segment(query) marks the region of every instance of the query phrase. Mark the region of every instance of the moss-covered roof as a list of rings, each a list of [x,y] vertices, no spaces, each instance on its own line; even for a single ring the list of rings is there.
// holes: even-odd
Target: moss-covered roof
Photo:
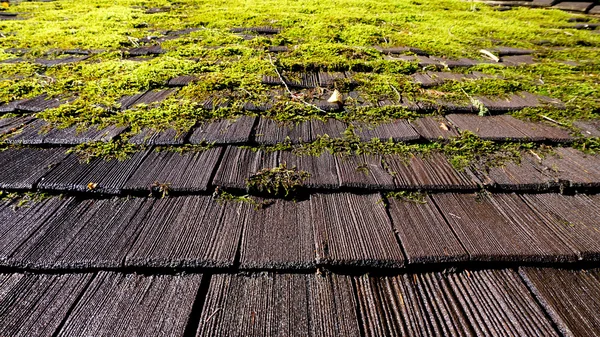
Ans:
[[[0,15],[0,336],[158,335],[163,336],[342,336],[447,335],[590,336],[598,331],[600,233],[598,189],[600,185],[600,38],[597,17],[548,8],[498,7],[472,1],[348,0],[329,1],[61,0],[44,2],[14,1]],[[549,1],[512,1],[524,5]]]

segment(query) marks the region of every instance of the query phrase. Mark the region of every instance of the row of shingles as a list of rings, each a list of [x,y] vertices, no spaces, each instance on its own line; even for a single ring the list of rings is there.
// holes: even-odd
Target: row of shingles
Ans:
[[[71,64],[83,61],[91,57],[88,55],[84,55],[83,52],[78,54],[73,51],[57,51],[53,53],[49,53],[50,58],[38,58],[32,59],[20,57],[0,61],[0,63],[5,63],[14,64],[19,63],[28,62],[40,65],[46,67],[53,67],[63,65]],[[19,54],[22,56],[26,50],[12,50],[15,52],[12,54]]]
[[[282,77],[264,75],[262,78],[262,83],[266,85],[281,85],[285,84],[287,87],[297,89],[320,88],[331,88],[338,82],[348,82],[352,83],[354,82],[352,73],[346,72],[307,72],[303,73],[300,73],[292,77],[299,77],[294,79],[290,76],[282,75]]]
[[[573,123],[574,125],[575,126],[581,130],[581,134],[585,137],[600,137],[600,120],[581,120]]]
[[[586,13],[589,13],[596,5],[594,1],[558,1],[553,4],[551,8],[556,9]]]
[[[86,163],[80,161],[76,155],[67,155],[64,149],[57,148],[45,149],[23,148],[21,149],[9,149],[0,153],[0,161],[6,169],[0,175],[0,188],[14,190],[30,190],[36,188],[49,191],[90,192],[116,195],[126,191],[133,192],[150,191],[154,188],[171,191],[195,193],[208,190],[212,174],[221,156],[222,148],[215,148],[204,151],[179,153],[166,151],[160,152],[151,151],[138,152],[125,161],[112,160],[108,161],[98,158]]]
[[[463,58],[456,60],[431,56],[419,49],[407,47],[393,47],[391,48],[378,48],[385,55],[384,59],[394,61],[399,60],[413,62],[418,62],[420,67],[434,67],[440,69],[451,68],[462,68],[471,67],[480,64],[488,64],[490,63],[503,66],[516,66],[524,64],[534,64],[535,62],[531,56],[534,51],[522,49],[505,47],[498,47],[491,50],[500,56],[500,62],[495,62],[488,60],[483,61],[471,59]]]
[[[207,122],[199,125],[192,131],[179,132],[173,129],[157,130],[150,128],[145,128],[129,139],[130,143],[149,145],[181,145],[189,138],[189,143],[194,144],[212,143],[221,144],[229,144],[246,143],[250,141],[250,132],[254,142],[263,145],[270,145],[287,141],[294,142],[310,142],[316,140],[318,136],[331,135],[336,138],[340,137],[346,128],[345,124],[331,119],[324,122],[318,120],[292,125],[283,125],[269,119],[260,118],[258,124],[254,129],[255,118],[244,116],[234,120],[222,120],[214,122]],[[70,145],[96,141],[109,141],[123,132],[127,128],[111,126],[103,129],[92,127],[80,132],[75,126],[64,129],[53,128],[50,123],[40,120],[35,120],[14,135],[7,139],[7,142],[17,144],[45,144]],[[407,141],[419,139],[419,135],[410,127],[407,121],[397,120],[397,121],[376,126],[367,124],[358,125],[357,132],[361,140],[367,141],[375,138],[384,139],[392,139],[396,141]],[[145,93],[138,97],[133,96],[123,99],[121,103],[124,108],[129,107],[140,102],[149,93]],[[19,120],[12,120],[6,126],[6,132],[13,132]],[[156,102],[155,97],[151,97],[152,102]],[[154,93],[158,95],[165,92]]]
[[[316,265],[397,268],[405,263],[392,229],[396,231],[410,264],[456,261],[528,261],[545,262],[585,260],[596,260],[600,250],[597,243],[599,223],[590,216],[599,210],[592,196],[526,195],[526,203],[516,195],[497,195],[492,198],[460,194],[440,194],[427,198],[423,205],[389,200],[391,223],[380,195],[315,194],[307,201],[292,202],[280,201],[261,210],[253,210],[246,204],[219,205],[207,195],[162,199],[153,203],[145,199],[123,199],[58,203],[54,198],[47,202],[54,217],[47,222],[48,212],[43,206],[14,214],[7,208],[3,209],[6,265],[39,269],[109,267],[127,266],[142,267],[232,267],[241,234],[240,263],[242,269],[313,269]]]
[[[70,155],[56,168],[49,173],[38,183],[37,187],[42,190],[99,193],[117,195],[123,192],[137,192],[158,190],[158,192],[176,192],[195,193],[208,191],[213,173],[221,157],[222,148],[214,148],[197,152],[193,151],[181,153],[166,151],[159,152],[153,151],[144,151],[133,154],[131,158],[123,161],[113,160],[107,161],[100,158],[94,159],[88,163],[81,162],[75,155]]]
[[[558,336],[558,333],[537,304],[515,271],[509,269],[498,270],[465,271],[458,273],[438,273],[408,274],[391,277],[375,277],[363,276],[355,280],[360,315],[366,336],[517,336]]]
[[[82,130],[78,126],[73,126],[63,129],[57,128],[50,123],[40,119],[30,122],[13,135],[6,140],[8,143],[19,144],[39,144],[72,145],[84,143],[88,142],[101,141],[105,142],[110,141],[126,130],[126,127],[111,126],[103,128],[96,126],[92,126]],[[123,110],[138,104],[154,104],[160,102],[165,99],[173,93],[173,89],[158,91],[148,91],[137,95],[124,97],[119,102]],[[35,113],[60,106],[64,102],[57,98],[48,99],[45,94],[33,99],[27,100],[14,105],[14,111],[29,113]],[[156,135],[148,130],[143,130],[144,132],[140,136],[133,138],[132,142],[136,143],[139,139]]]
[[[360,323],[357,316],[355,299],[351,277],[338,275],[290,274],[261,274],[252,275],[228,274],[213,276],[210,283],[196,336],[360,336]]]
[[[196,336],[265,335],[308,336],[349,336],[353,335],[378,336],[511,336],[518,335],[559,336],[552,323],[545,315],[515,271],[511,270],[483,270],[470,272],[449,273],[408,274],[391,277],[361,276],[294,274],[216,275],[211,280]]]
[[[393,224],[410,264],[467,261],[501,261],[550,262],[597,261],[600,250],[598,245],[600,224],[591,214],[598,213],[598,206],[594,204],[596,197],[583,195],[569,196],[554,194],[531,195],[497,194],[491,196],[443,193],[427,196],[423,205],[389,199],[389,211]]]
[[[128,160],[120,161],[115,159],[107,161],[101,158],[92,159],[89,163],[81,162],[77,155],[71,154],[56,167],[42,178],[37,185],[38,189],[42,190],[72,192],[88,192],[117,195],[121,193],[126,182],[137,169],[148,155],[148,151],[144,151],[133,154]]]
[[[247,204],[229,203],[222,205],[207,196],[177,197],[157,200],[145,199],[68,200],[60,203],[56,197],[29,210],[20,210],[16,214],[7,206],[1,211],[4,218],[2,231],[5,244],[2,261],[5,266],[43,270],[133,267],[232,268],[241,237],[240,262],[242,269],[299,269],[314,268],[317,264],[386,267],[402,266],[403,258],[379,195],[366,195],[337,194],[313,196],[310,201],[298,202],[279,201],[261,210],[254,210]]]
[[[255,38],[258,34],[266,37],[272,37],[275,35],[280,33],[281,29],[276,27],[268,26],[259,26],[255,27],[235,27],[230,29],[230,32],[238,35],[246,40]]]
[[[535,154],[524,154],[520,163],[511,162],[501,167],[481,168],[475,167],[459,171],[452,167],[446,157],[436,153],[426,157],[414,156],[405,157],[395,156],[357,155],[337,157],[326,153],[317,156],[300,157],[288,152],[266,153],[262,151],[253,152],[249,150],[230,146],[226,151],[213,181],[213,185],[228,188],[242,190],[246,188],[246,180],[261,169],[275,167],[284,162],[290,167],[294,166],[311,174],[305,186],[312,189],[330,189],[345,188],[369,190],[421,189],[428,190],[475,190],[481,185],[512,191],[551,190],[560,187],[573,189],[597,187],[600,177],[600,173],[597,168],[598,157],[584,154],[571,148],[556,148],[554,154],[538,159]]]
[[[13,113],[20,114],[31,113],[35,113],[43,111],[47,109],[55,108],[59,106],[65,102],[59,98],[49,98],[47,94],[42,94],[32,98],[18,100],[6,103],[0,106],[0,112],[5,113]]]
[[[53,127],[51,123],[38,119],[36,119],[25,126],[13,135],[6,139],[6,142],[12,144],[35,145],[75,145],[90,142],[94,142],[99,141],[106,142],[110,141],[123,132],[127,128],[123,127],[111,126],[104,128],[93,126],[81,131],[78,130],[77,125],[62,129]]]
[[[528,122],[520,120],[508,115],[490,116],[480,116],[464,114],[450,114],[445,117],[449,121],[462,132],[467,131],[471,132],[485,140],[500,141],[527,141],[540,142],[540,141],[564,143],[572,141],[573,137],[565,130],[540,123]]]
[[[7,260],[6,264],[13,267],[43,270],[60,270],[114,268],[120,267],[124,256],[128,251],[142,218],[153,204],[151,200],[138,198],[129,200],[121,199],[88,200],[72,201],[59,212],[55,213],[32,232],[10,256]],[[12,229],[8,234],[14,236]]]
[[[271,145],[284,142],[298,143],[311,142],[321,136],[328,135],[334,138],[339,138],[347,127],[344,123],[331,119],[324,121],[316,120],[295,124],[278,123],[270,119],[260,118],[256,126],[254,117],[243,116],[235,120],[224,120],[203,123],[195,127],[192,131],[186,130],[179,132],[173,129],[157,130],[146,128],[129,139],[130,143],[149,145],[180,145],[187,141],[192,144],[199,144],[213,142],[219,144],[231,144],[253,142],[263,145]],[[521,121],[509,116],[482,117],[471,115],[449,115],[448,119],[462,130],[467,130],[475,133],[484,139],[497,140],[518,140],[568,142],[573,139],[566,131],[541,124]],[[362,141],[377,139],[399,141],[414,141],[423,138],[430,140],[456,135],[456,131],[448,129],[449,122],[438,116],[439,123],[433,117],[424,117],[410,123],[405,120],[396,120],[392,122],[373,125],[366,123],[354,123],[353,130]],[[66,145],[95,141],[110,141],[123,132],[126,128],[112,126],[102,129],[92,127],[80,132],[76,126],[64,129],[52,128],[51,124],[41,120],[35,120],[6,141],[10,143],[23,144],[51,144]],[[135,103],[124,102],[122,107],[129,107],[145,97],[148,93],[131,101]],[[158,92],[146,100],[156,103],[156,95],[164,96],[166,92]],[[7,130],[13,130],[15,126],[9,125]]]
[[[62,162],[67,156],[64,149],[43,149],[24,148],[20,149],[10,149],[0,152],[0,162],[3,169],[0,173],[0,188],[14,190],[30,190],[49,172]]]
[[[475,71],[465,74],[446,71],[427,71],[424,73],[416,73],[411,76],[414,82],[417,83],[426,88],[441,85],[450,81],[458,81],[487,79],[502,78],[492,75],[486,74],[481,72]],[[498,47],[490,49],[490,52],[495,53],[500,60],[500,64],[509,65],[530,64],[535,63],[531,55],[535,52],[534,51],[525,49],[506,47]]]
[[[318,91],[318,89],[299,89],[298,94],[304,96],[306,101],[320,109],[331,112],[338,111],[352,112],[357,109],[384,107],[400,107],[419,114],[431,113],[437,111],[456,113],[476,113],[480,111],[480,105],[493,114],[501,114],[528,108],[551,106],[560,109],[565,109],[564,103],[559,100],[545,96],[526,92],[521,92],[509,94],[504,97],[476,96],[471,100],[459,100],[459,101],[440,99],[435,102],[429,102],[402,97],[397,100],[381,100],[374,102],[364,97],[361,92],[353,90],[343,94],[343,104],[326,102],[332,93]],[[246,104],[245,109],[252,112],[269,110],[273,107],[271,103],[260,105]],[[281,95],[273,94],[272,102],[277,101]],[[472,100],[476,100],[480,104],[474,105]]]
[[[320,137],[328,136],[332,138],[341,138],[348,125],[334,119],[328,119],[324,121],[316,119],[299,123],[280,123],[267,118],[259,118],[255,126],[253,126],[254,118],[250,117],[242,117],[237,121],[219,121],[198,126],[192,131],[189,142],[193,144],[200,144],[206,142],[215,142],[219,144],[254,143],[261,145],[273,145],[281,143],[289,143],[293,144],[314,142]],[[419,135],[407,120],[397,120],[391,123],[384,123],[377,125],[365,124],[354,124],[353,129],[359,138],[364,141],[375,139],[402,141],[412,141],[420,139]],[[235,138],[229,129],[241,127],[239,138]]]
[[[486,170],[476,168],[459,171],[452,167],[445,156],[435,153],[425,157],[415,156],[404,157],[396,156],[355,155],[339,157],[326,153],[316,156],[298,156],[290,152],[256,152],[238,147],[218,148],[197,152],[138,152],[125,161],[95,159],[88,163],[83,163],[74,155],[66,156],[63,149],[10,149],[0,154],[0,161],[9,168],[17,166],[21,169],[9,169],[0,174],[0,186],[6,189],[32,189],[37,187],[42,190],[120,194],[124,191],[135,193],[155,188],[177,192],[196,193],[207,191],[212,186],[241,190],[246,189],[246,180],[262,169],[276,167],[283,163],[311,174],[305,185],[308,189],[414,190],[472,191],[483,185],[510,191],[548,190],[563,187],[574,189],[597,187],[600,179],[596,156],[587,156],[573,149],[556,148],[557,156],[548,156],[539,160],[532,155],[525,155],[520,163],[509,163],[502,167],[493,167]]]
[[[441,85],[449,81],[455,81],[474,80],[490,78],[494,78],[494,76],[485,74],[480,72],[474,72],[467,74],[458,73],[450,72],[440,72],[428,71],[424,73],[416,73],[411,76],[414,82],[419,84],[423,87],[427,88],[436,86]]]
[[[352,131],[363,141],[369,141],[375,139],[386,140],[390,139],[397,142],[408,142],[424,139],[433,141],[458,136],[457,128],[463,131],[469,131],[487,140],[503,140],[565,143],[574,140],[567,131],[540,123],[522,121],[508,115],[483,117],[466,114],[451,114],[445,118],[440,116],[419,118],[411,122],[401,119],[378,124],[360,123],[352,123]],[[325,135],[335,138],[340,138],[349,125],[339,121],[331,119],[325,121],[315,120],[299,123],[281,123],[265,118],[259,118],[257,125],[252,132],[252,136],[250,141],[262,145],[272,145],[287,142],[294,144],[312,142]]]
[[[477,189],[479,182],[469,170],[462,172],[452,167],[446,157],[440,154],[433,154],[427,157],[421,157],[412,155],[407,158],[391,155],[385,157],[376,155],[361,155],[335,156],[328,153],[324,153],[318,156],[299,156],[287,151],[277,152],[254,151],[237,147],[228,147],[225,151],[221,162],[216,171],[212,185],[228,189],[243,190],[247,189],[247,180],[262,169],[274,168],[285,163],[288,168],[295,167],[299,170],[308,172],[310,176],[307,180],[305,186],[310,189],[323,189],[334,190],[339,189],[384,190],[407,189],[418,190],[422,189],[461,190],[467,190],[471,191]]]
[[[319,336],[354,336],[362,333],[367,336],[396,335],[421,336],[468,336],[483,335],[496,336],[533,335],[554,336],[558,334],[517,274],[511,270],[484,270],[471,272],[411,274],[388,277],[299,274],[218,274],[211,277],[196,336],[262,335]],[[86,274],[51,275],[3,275],[0,279],[2,311],[4,333],[12,336],[36,334],[51,334],[75,336],[92,335],[182,335],[189,321],[194,301],[202,280],[202,275],[148,276],[101,272],[96,275]],[[559,327],[568,332],[575,331],[582,335],[597,330],[594,307],[598,299],[588,290],[598,288],[598,277],[581,272],[574,276],[548,269],[545,274],[529,269],[523,271],[531,285],[540,289],[535,295],[558,297],[545,306],[559,319]],[[582,326],[565,302],[570,303],[587,319]],[[548,286],[548,279],[565,284],[559,289]],[[561,318],[569,324],[565,330]]]
[[[499,114],[521,110],[527,108],[531,108],[551,106],[557,108],[562,109],[566,108],[562,101],[550,97],[524,92],[520,92],[515,94],[510,94],[503,98],[495,98],[483,96],[474,96],[473,99],[477,101],[491,114]]]
[[[132,159],[121,162],[116,160],[106,161],[97,158],[88,163],[82,163],[75,154],[67,155],[65,149],[57,148],[44,149],[32,148],[21,148],[19,149],[8,149],[0,153],[0,161],[6,169],[0,173],[0,185],[3,189],[14,190],[25,190],[38,189],[52,191],[87,192],[91,191],[112,194],[119,194],[124,184],[132,173],[139,165],[146,153],[136,153]]]
[[[578,12],[592,14],[596,14],[600,13],[600,5],[596,5],[593,1],[577,1],[569,0],[565,1],[557,0],[522,0],[518,1],[512,0],[502,0],[498,1],[484,1],[494,6],[499,6],[499,8],[509,8],[515,6],[524,6],[536,8],[551,8],[574,12]],[[564,27],[567,28],[572,28],[581,29],[576,26],[571,27]]]
[[[183,335],[192,311],[192,307],[202,280],[202,275],[168,275],[150,276],[105,272],[101,272],[97,274],[88,273],[54,274],[0,274],[0,322],[0,334],[7,336],[46,336],[133,335]]]
[[[312,142],[326,135],[335,138],[341,138],[348,125],[339,121],[331,119],[325,121],[315,120],[296,124],[280,123],[264,118],[259,118],[255,127],[255,117],[242,116],[236,120],[223,120],[200,124],[190,131],[179,132],[173,129],[157,130],[146,128],[129,139],[130,143],[148,145],[180,145],[187,141],[192,144],[214,143],[219,144],[237,144],[254,143],[262,145],[271,145],[287,142],[294,144]],[[470,131],[487,140],[537,141],[568,142],[573,139],[566,131],[539,123],[524,122],[509,116],[498,116],[482,117],[471,115],[449,115],[446,120],[442,117],[424,117],[411,122],[401,120],[373,125],[366,123],[353,123],[353,131],[363,141],[369,141],[373,139],[390,140],[398,142],[416,141],[422,138],[429,140],[445,139],[459,135],[452,123],[463,131]],[[46,144],[69,145],[95,141],[110,141],[126,129],[113,126],[102,129],[92,127],[79,133],[76,127],[64,129],[52,129],[49,123],[36,119],[20,132],[7,139],[7,142],[17,144]],[[29,121],[14,120],[6,125],[6,132],[12,132],[18,125]]]
[[[520,92],[501,97],[477,96],[472,98],[478,102],[476,106],[472,100],[452,100],[440,99],[435,102],[415,101],[403,97],[400,101],[395,102],[390,100],[379,101],[376,106],[385,107],[398,106],[413,112],[422,114],[440,111],[447,113],[479,113],[482,105],[490,114],[502,114],[529,108],[552,106],[559,109],[565,109],[564,103],[559,100],[545,96],[524,92]],[[347,96],[353,98],[345,108],[348,109],[355,107],[376,107],[360,99],[360,93],[354,92],[350,92]]]
[[[0,216],[3,220],[0,228],[3,246],[0,252],[0,260],[3,266],[39,270],[83,270],[126,267],[149,268],[155,267],[161,269],[173,267],[196,268],[227,268],[233,266],[242,228],[248,215],[247,204],[228,203],[220,204],[208,196],[191,196],[155,200],[150,198],[119,198],[95,200],[91,199],[82,200],[53,198],[35,204],[30,208],[19,208],[15,211],[12,205],[3,205]]]
[[[552,189],[587,189],[597,187],[600,174],[597,155],[587,155],[575,149],[556,147],[553,154],[548,154],[542,157],[534,152],[523,154],[520,163],[511,162],[499,167],[481,168],[475,165],[472,170],[478,177],[484,186],[509,191],[540,191]]]
[[[127,264],[136,266],[173,264],[177,266],[232,267],[239,231],[244,227],[240,251],[240,264],[243,269],[306,269],[318,265],[343,266],[400,267],[404,262],[379,195],[318,194],[311,196],[310,201],[296,202],[280,201],[262,210],[252,210],[246,205],[236,210],[218,207],[206,196],[178,200],[179,206],[175,207],[173,201],[165,201],[163,207],[156,207],[140,235],[144,239],[135,243],[143,253],[128,253]],[[419,205],[390,201],[390,215],[410,263],[424,263],[466,260],[466,253],[472,261],[515,261],[558,262],[597,259],[598,253],[598,222],[589,217],[574,218],[564,209],[553,210],[556,214],[554,219],[537,213],[543,205],[529,202],[531,208],[516,195],[502,195],[480,200],[474,195],[439,194],[430,198],[427,204]],[[164,207],[170,210],[188,207],[191,215],[201,209],[204,213],[202,220],[192,217],[209,232],[205,238],[186,231],[190,219],[171,214]],[[530,198],[556,198],[555,203],[561,203],[590,214],[598,211],[591,200],[584,197],[544,196],[530,196]],[[157,259],[165,247],[190,238],[196,239],[191,242],[178,244],[173,256]],[[218,250],[205,245],[213,239]],[[180,256],[189,251],[188,262]],[[143,256],[150,256],[154,264],[144,260]],[[573,223],[573,227],[565,228],[564,222]],[[423,214],[421,218],[404,215]],[[198,262],[193,256],[202,256]]]
[[[597,313],[600,306],[600,274],[598,270],[573,270],[553,268],[537,268],[529,267],[519,269],[520,274],[535,296],[547,312],[564,336],[589,336],[596,335],[600,329],[600,318]]]

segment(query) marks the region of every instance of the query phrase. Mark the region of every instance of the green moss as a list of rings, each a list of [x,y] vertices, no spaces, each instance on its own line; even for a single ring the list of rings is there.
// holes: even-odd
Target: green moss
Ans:
[[[462,133],[459,137],[452,138],[440,150],[450,158],[450,163],[456,168],[460,170],[474,164],[482,165],[486,167],[501,166],[511,161],[520,162],[522,151],[541,147],[531,142],[521,142],[517,143],[509,142],[496,142],[484,140],[467,131]]]
[[[33,203],[37,203],[53,197],[52,195],[46,193],[34,192],[15,192],[0,190],[0,200],[13,203],[12,204],[13,209],[24,207],[29,207]]]
[[[221,204],[228,202],[238,202],[250,204],[255,210],[261,209],[268,206],[268,205],[272,204],[272,200],[264,199],[260,200],[254,197],[247,195],[237,195],[226,192],[217,188],[213,194],[213,198],[217,200]]]
[[[595,138],[589,137],[591,138],[582,138],[575,141],[572,145],[572,147],[577,149],[585,153],[590,154],[600,154],[600,138],[594,137]]]
[[[284,197],[293,197],[297,191],[310,176],[310,173],[300,170],[295,167],[288,168],[286,164],[282,163],[281,165],[273,168],[268,168],[262,169],[247,179],[246,183],[248,191],[258,193],[264,193],[275,196]]]
[[[389,199],[394,199],[407,202],[419,203],[420,204],[425,204],[426,202],[425,197],[426,199],[426,194],[420,192],[402,191],[397,191],[393,192],[389,192],[385,193],[385,197]]]
[[[89,162],[93,159],[97,158],[101,158],[105,160],[125,160],[131,155],[146,148],[126,142],[118,141],[102,142],[98,142],[84,143],[71,148],[66,152],[71,153],[75,153],[82,162]]]
[[[0,103],[47,93],[53,97],[73,97],[72,103],[37,115],[59,125],[115,124],[129,126],[131,135],[144,127],[186,129],[199,122],[243,115],[243,102],[265,103],[273,92],[260,83],[263,75],[276,75],[265,49],[269,46],[287,45],[291,51],[271,55],[279,71],[351,71],[356,83],[344,82],[335,84],[344,94],[351,89],[360,92],[368,102],[410,100],[433,102],[440,98],[457,100],[480,95],[503,96],[523,90],[556,98],[566,103],[566,110],[548,108],[530,109],[513,113],[516,117],[537,120],[547,116],[569,127],[575,119],[600,118],[600,34],[564,28],[572,14],[556,10],[519,8],[506,12],[495,11],[487,5],[459,0],[443,0],[426,2],[385,0],[381,1],[343,0],[337,2],[274,0],[249,3],[239,0],[223,2],[192,0],[174,2],[165,0],[86,0],[82,1],[20,2],[11,7],[26,20],[0,22],[2,34],[0,60],[18,57],[8,52],[10,48],[27,48],[22,58],[27,62],[0,64]],[[439,57],[483,59],[478,50],[492,48],[499,45],[533,49],[538,65],[503,67],[492,64],[453,70],[460,72],[476,70],[499,78],[447,83],[432,90],[424,90],[412,82],[409,75],[421,70],[416,62],[389,61],[373,46],[412,46]],[[413,112],[400,108],[355,108],[348,102],[348,111],[327,113],[293,100],[286,93],[264,116],[283,122],[303,121],[313,118],[336,118],[340,120],[382,122],[390,119],[418,117]],[[404,153],[426,151],[430,145],[403,145],[386,142],[361,143],[351,136],[341,140],[325,137],[314,143],[302,146],[297,152],[315,153],[327,150],[336,153]],[[173,97],[155,106],[140,106],[122,113],[116,103],[123,96],[164,87],[167,80],[180,75],[196,75],[200,81],[182,89]],[[61,57],[55,49],[94,49],[97,53],[83,62],[46,68],[33,63],[36,58]],[[159,42],[166,53],[142,62],[127,60],[125,50],[135,46]],[[229,31],[230,27],[275,26],[283,30],[272,37],[260,36],[248,41]],[[127,145],[123,142],[88,150],[97,154],[128,153]],[[233,102],[228,108],[204,110],[199,103],[208,98]],[[462,166],[474,157],[463,151],[452,155],[457,165]],[[167,31],[196,28],[195,32],[171,38]],[[145,14],[145,8],[170,7],[169,13]],[[496,152],[510,150],[497,147]]]

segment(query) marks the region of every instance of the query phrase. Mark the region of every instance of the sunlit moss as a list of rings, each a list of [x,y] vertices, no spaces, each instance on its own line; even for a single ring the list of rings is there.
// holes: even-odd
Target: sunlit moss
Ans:
[[[0,22],[0,60],[20,57],[26,61],[18,63],[0,63],[0,103],[47,93],[53,97],[69,97],[69,104],[42,113],[37,116],[64,126],[74,124],[128,125],[131,133],[146,127],[185,129],[201,121],[250,114],[241,108],[243,101],[266,102],[269,88],[261,84],[262,75],[277,76],[277,71],[294,72],[314,70],[354,72],[355,87],[368,101],[409,99],[435,102],[441,92],[446,99],[465,99],[465,94],[501,96],[523,90],[559,99],[566,103],[567,109],[529,109],[513,113],[516,117],[537,120],[549,117],[568,127],[577,118],[600,118],[600,35],[583,30],[564,29],[573,14],[556,10],[517,8],[507,12],[496,11],[481,3],[458,0],[418,1],[407,0],[273,1],[250,2],[237,0],[223,2],[192,0],[173,1],[161,0],[86,0],[82,1],[21,2],[10,7],[23,16],[24,20]],[[411,80],[410,75],[424,70],[415,62],[388,61],[374,46],[408,46],[421,48],[433,56],[456,58],[464,57],[482,59],[479,50],[502,46],[526,48],[535,50],[536,65],[505,67],[493,64],[452,70],[456,72],[480,71],[498,78],[447,83],[427,91]],[[312,118],[331,118],[379,122],[393,118],[415,118],[414,113],[401,108],[351,108],[343,112],[326,113],[292,100],[288,93],[283,93],[278,103],[263,115],[279,121],[300,121]],[[199,81],[180,90],[177,94],[158,105],[121,111],[116,103],[122,96],[165,87],[168,80],[179,75],[195,75]],[[57,50],[89,49],[95,53],[85,61],[46,68],[35,63],[37,58],[57,57]],[[271,37],[261,36],[248,40],[231,32],[230,28],[244,26],[273,26],[281,28],[281,33]],[[127,49],[159,42],[166,53],[137,62],[127,57]],[[231,101],[228,107],[205,111],[199,104],[208,97]],[[289,51],[268,56],[266,46],[289,46]],[[342,150],[353,144],[346,139],[344,144],[336,144],[337,140],[326,140],[327,147]],[[391,144],[372,144],[366,147],[373,151],[390,152]],[[166,6],[171,11],[155,14],[145,14],[145,9]],[[168,33],[194,27],[193,32],[176,36]],[[24,49],[24,55],[10,54],[10,48]],[[341,82],[338,89],[345,93],[350,89]],[[312,148],[319,148],[319,141]]]

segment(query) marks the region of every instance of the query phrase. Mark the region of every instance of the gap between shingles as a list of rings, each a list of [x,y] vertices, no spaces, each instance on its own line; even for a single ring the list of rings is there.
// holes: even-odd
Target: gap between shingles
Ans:
[[[212,275],[210,274],[203,274],[200,286],[197,291],[196,295],[183,335],[183,337],[192,337],[196,336],[197,331],[200,326],[201,322],[200,322],[206,301],[211,281]]]
[[[360,336],[363,337],[367,337],[365,329],[365,324],[364,319],[361,313],[360,303],[359,298],[358,289],[356,283],[356,277],[350,277],[351,284],[355,301],[355,309]]]
[[[461,246],[462,248],[469,257],[469,262],[471,259],[471,252],[467,250],[466,246],[465,246],[456,233],[455,229],[451,226],[446,215],[437,204],[433,198],[428,198],[432,201],[431,202],[435,208],[443,218],[447,226],[449,227],[455,238]]]
[[[382,194],[380,192],[380,195],[384,204],[385,211],[387,216],[388,217],[392,232],[401,251],[405,260],[403,264],[404,266],[408,265],[408,254],[407,254],[399,236],[397,232],[394,227],[394,222],[391,216],[389,208],[390,208],[388,198]]]
[[[73,311],[80,302],[83,297],[87,292],[90,286],[93,282],[98,276],[98,272],[95,272],[93,275],[78,295],[76,299],[73,303],[69,308],[60,324],[58,326],[55,331],[52,335],[52,337],[57,337],[63,328],[70,316]]]
[[[552,309],[548,303],[544,303],[542,294],[541,294],[535,289],[535,285],[529,280],[527,276],[522,273],[521,268],[523,267],[517,267],[512,269],[518,274],[519,278],[526,288],[534,300],[535,304],[539,307],[548,321],[551,322],[553,328],[554,328],[558,335],[568,336],[572,335],[566,324],[562,321],[558,315],[552,313]],[[560,328],[562,324],[563,328]]]

